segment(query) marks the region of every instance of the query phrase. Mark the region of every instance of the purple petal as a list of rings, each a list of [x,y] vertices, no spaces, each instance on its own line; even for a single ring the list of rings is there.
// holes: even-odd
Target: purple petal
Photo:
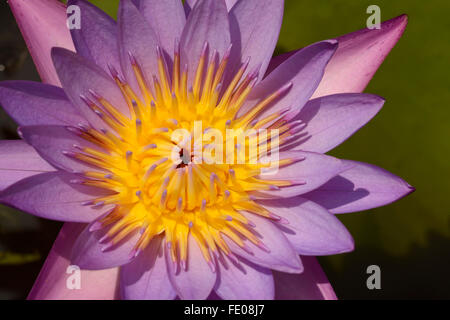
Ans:
[[[55,171],[55,169],[38,155],[34,148],[20,140],[2,140],[0,143],[0,191],[21,180],[45,172]]]
[[[278,224],[279,229],[282,230],[287,238],[300,255],[329,255],[342,253],[354,250],[354,243],[352,237],[345,227],[335,216],[319,205],[306,199],[299,197],[294,198],[277,200],[266,200],[258,202],[272,213],[281,217],[288,224]]]
[[[114,81],[99,67],[90,61],[85,59],[74,53],[62,48],[52,48],[52,56],[55,66],[57,72],[63,88],[73,105],[77,107],[82,115],[88,120],[90,124],[97,128],[105,128],[106,124],[89,108],[83,100],[82,96],[94,98],[90,90],[103,97],[123,114],[129,115],[129,110],[127,105],[120,90]]]
[[[131,262],[125,265],[121,269],[121,284],[122,298],[129,300],[173,300],[176,296],[176,292],[173,288],[168,276],[165,258],[164,257],[164,242],[160,236],[152,240],[147,248],[136,258]]]
[[[100,243],[101,238],[103,237],[108,230],[108,228],[92,232],[89,230],[92,224],[86,227],[77,239],[72,249],[71,258],[71,263],[80,267],[81,269],[96,270],[106,269],[124,265],[132,261],[131,253],[140,236],[139,232],[133,232],[118,243],[105,250],[107,243]]]
[[[242,259],[239,259],[239,263],[234,262],[230,259],[224,258],[219,268],[218,280],[215,286],[215,291],[222,299],[229,300],[274,300],[274,282],[272,272],[270,269],[264,268],[253,264]]]
[[[157,0],[146,0],[140,2],[140,10],[142,14],[148,21],[155,32],[161,46],[170,57],[173,55],[176,40],[180,40],[182,32],[186,22],[186,18],[182,3],[180,0],[167,0],[163,1]]]
[[[95,145],[80,137],[76,134],[70,131],[68,127],[58,126],[28,126],[26,127],[22,127],[18,130],[24,140],[35,148],[41,157],[57,168],[73,173],[85,171],[92,171],[93,168],[100,169],[87,164],[76,159],[69,153],[73,152],[79,152],[81,151],[76,149],[76,146],[93,148],[97,150],[102,151]]]
[[[65,223],[62,228],[35,282],[31,291],[28,296],[27,300],[112,300],[117,298],[116,293],[118,286],[118,268],[92,271],[90,270],[74,270],[69,260],[70,254],[73,245],[79,235],[85,227],[85,224],[73,223]],[[75,272],[79,272],[81,282],[81,286],[78,290],[68,287],[68,283],[75,278]]]
[[[351,164],[353,167],[341,173],[317,189],[303,196],[323,206],[333,213],[346,213],[366,210],[386,205],[398,200],[416,190],[402,179],[392,174],[385,170],[370,164],[348,160],[344,162]]]
[[[316,97],[338,93],[351,92],[362,92],[374,75],[376,71],[402,35],[407,25],[407,15],[402,15],[393,19],[386,21],[381,24],[381,29],[370,29],[366,28],[337,38],[339,42],[339,48],[327,67],[324,76],[313,97]]]
[[[239,0],[225,0],[226,6],[229,12],[232,9],[233,7],[238,1]],[[193,8],[195,4],[198,0],[186,0],[185,3],[186,6],[188,7],[189,11]]]
[[[0,194],[0,202],[40,217],[53,220],[73,222],[90,222],[94,220],[111,208],[110,206],[105,206],[101,208],[94,208],[91,206],[83,206],[82,203],[96,198],[110,194],[104,190],[86,186],[70,184],[70,181],[78,176],[60,171],[56,171],[34,175],[18,182],[4,190]]]
[[[149,86],[153,84],[152,75],[158,75],[157,52],[157,48],[159,44],[157,35],[149,23],[145,19],[133,3],[129,0],[120,1],[118,16],[119,36],[118,38],[121,63],[125,78],[138,96],[141,96],[139,88],[132,65],[132,60],[136,60],[144,75]]]
[[[230,12],[230,27],[232,40],[234,49],[240,50],[240,55],[244,61],[248,56],[250,59],[248,70],[252,70],[260,65],[259,74],[261,80],[272,57],[278,38],[282,22],[284,7],[284,0],[248,0],[237,2]]]
[[[196,241],[192,235],[188,235],[188,249],[186,265],[186,270],[182,269],[179,263],[177,268],[171,260],[170,254],[167,249],[165,252],[166,260],[169,277],[173,286],[181,299],[192,300],[202,300],[208,297],[216,282],[217,274],[212,272],[203,255]]]
[[[21,126],[32,125],[74,125],[80,123],[86,123],[86,121],[77,111],[70,102],[62,89],[54,86],[28,81],[6,81],[0,83],[0,103],[9,115]]]
[[[375,95],[351,93],[349,94],[340,94],[327,96],[310,100],[301,111],[293,120],[300,120],[307,124],[303,131],[306,136],[301,136],[289,145],[295,150],[304,150],[322,153],[327,152],[343,142],[363,126],[375,116],[384,104],[384,99]]]
[[[348,92],[362,92],[386,57],[401,37],[406,27],[408,20],[407,15],[402,15],[382,23],[380,29],[370,29],[366,28],[338,37],[339,47],[326,68],[325,73],[321,82],[312,98],[323,96]],[[273,58],[268,69],[268,73],[275,69],[283,62],[298,51],[293,51]]]
[[[37,69],[43,82],[49,83],[55,85],[60,85],[50,54],[51,47],[63,47],[73,51],[73,44],[69,30],[66,26],[66,8],[64,4],[58,1],[50,0],[36,0],[32,1],[26,0],[9,0],[8,2],[16,19]]]
[[[254,229],[258,238],[261,240],[265,247],[265,248],[260,247],[245,239],[244,240],[247,248],[244,250],[228,237],[224,236],[224,240],[228,245],[233,253],[257,265],[271,269],[291,273],[300,273],[303,271],[303,267],[299,257],[287,238],[284,235],[272,222],[265,218],[260,217],[256,215],[242,212],[245,216],[257,226]]]
[[[291,197],[309,192],[324,184],[335,176],[348,168],[351,164],[345,162],[339,159],[329,156],[317,153],[300,151],[279,152],[280,159],[293,159],[293,163],[279,168],[275,174],[266,173],[259,176],[266,181],[277,180],[289,181],[292,185],[273,190],[253,192],[252,195],[259,197],[279,197],[286,198]]]
[[[302,274],[288,274],[274,271],[275,289],[276,294],[275,297],[278,300],[336,300],[337,298],[331,285],[316,259],[313,257],[302,256],[302,260],[304,264],[305,269]]]
[[[200,57],[206,41],[208,43],[210,57],[212,53],[215,49],[222,58],[230,45],[230,30],[227,9],[224,0],[198,0],[189,15],[181,37],[180,46],[181,50],[182,66],[187,64],[189,69],[189,80],[192,84]]]
[[[287,84],[292,83],[291,89],[276,100],[274,104],[261,113],[260,118],[288,108],[292,109],[286,114],[285,118],[291,118],[295,116],[310,98],[313,93],[316,89],[323,75],[326,65],[336,50],[338,45],[337,41],[333,40],[329,40],[313,44],[297,52],[280,65],[255,87],[248,99],[249,102],[244,105],[239,112],[239,115],[245,114],[258,102],[262,99],[274,93],[287,85]]]
[[[92,61],[106,71],[110,70],[108,65],[111,65],[120,71],[120,62],[118,54],[117,37],[117,27],[115,21],[103,11],[88,2],[84,0],[68,0],[68,6],[75,5],[80,8],[81,18],[81,29],[71,28],[71,34],[77,53],[87,59]]]

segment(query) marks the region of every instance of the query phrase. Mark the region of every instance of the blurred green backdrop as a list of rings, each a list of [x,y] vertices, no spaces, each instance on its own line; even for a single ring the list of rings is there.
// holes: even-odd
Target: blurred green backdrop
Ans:
[[[450,185],[450,130],[449,55],[450,43],[445,39],[450,31],[450,2],[443,1],[403,0],[370,1],[362,0],[286,0],[285,17],[277,50],[277,54],[300,48],[316,41],[331,38],[363,28],[367,19],[366,8],[374,3],[380,7],[383,21],[404,13],[409,14],[409,24],[403,37],[380,68],[366,91],[383,96],[387,101],[383,109],[373,121],[331,154],[339,157],[373,163],[401,176],[418,189],[415,193],[392,205],[360,213],[339,216],[355,238],[356,248],[352,253],[319,259],[340,299],[450,298],[449,282],[450,260]],[[44,220],[4,207],[0,207],[0,299],[14,299],[26,297],[60,227],[59,223]],[[0,79],[39,79],[7,4],[2,1],[0,25]],[[368,290],[366,286],[366,267],[372,264],[381,266],[382,290]],[[0,110],[0,139],[15,139],[16,125]],[[118,0],[91,0],[115,17]]]

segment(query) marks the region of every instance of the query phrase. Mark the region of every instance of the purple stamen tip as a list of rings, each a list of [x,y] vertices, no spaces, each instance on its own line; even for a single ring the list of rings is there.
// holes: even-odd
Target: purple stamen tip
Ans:
[[[167,197],[167,190],[164,190],[161,197],[161,203],[163,204],[165,201]]]
[[[281,217],[275,214],[271,213],[270,214],[270,218],[277,220],[281,220]]]
[[[174,52],[175,54],[179,54],[180,50],[180,42],[178,37],[176,37],[174,41]]]
[[[250,248],[247,243],[244,243],[242,247],[241,248],[246,252],[251,255],[253,255],[253,252]]]
[[[258,77],[254,77],[256,78],[252,79],[249,85],[252,90],[257,84],[258,82]]]
[[[256,224],[254,222],[250,221],[248,221],[248,225],[253,228],[257,227],[256,226]]]
[[[134,250],[134,258],[138,257],[142,251],[142,249],[136,249],[138,250]]]
[[[81,132],[80,133],[81,128],[74,127],[68,126],[64,127],[66,128],[66,130],[72,133],[79,135]]]
[[[278,90],[278,94],[281,94],[290,89],[293,85],[293,83],[292,82],[288,82],[287,84],[282,87]]]
[[[209,260],[211,261],[208,261],[208,265],[213,273],[215,273],[216,269],[214,264],[213,261]]]
[[[183,270],[187,270],[187,268],[186,261],[184,260],[180,260],[180,265]]]
[[[101,251],[104,252],[109,249],[113,246],[113,242],[108,242],[106,245],[101,248]]]
[[[223,57],[223,59],[228,59],[231,53],[232,48],[232,44],[230,44],[225,53]]]
[[[98,110],[95,110],[93,111],[97,114],[96,115],[102,118],[104,116],[102,112]]]
[[[288,220],[282,217],[281,216],[278,222],[281,224],[285,224],[286,225],[290,224]]]
[[[207,41],[205,41],[202,48],[202,52],[201,55],[203,56],[205,55],[209,45]]]
[[[94,208],[98,208],[102,207],[105,203],[106,202],[102,201],[97,203],[92,207]]]
[[[68,157],[74,158],[75,156],[76,158],[76,153],[69,151],[63,150],[62,153],[64,155]]]
[[[98,231],[98,230],[102,229],[102,223],[101,223],[97,221],[98,222],[94,222],[89,228],[89,231],[92,232]]]
[[[212,57],[212,61],[215,61],[217,59],[218,55],[218,52],[215,48],[213,51]]]
[[[249,55],[245,60],[243,64],[242,63],[242,68],[247,68],[251,59]]]
[[[260,70],[262,65],[260,62],[257,66],[255,66],[251,73],[249,75],[250,78],[254,78],[258,76]]]
[[[78,123],[77,126],[78,129],[85,132],[88,132],[90,128],[89,125],[88,125],[84,123]]]
[[[101,98],[101,97],[98,93],[91,89],[89,89],[89,93],[96,99],[97,99],[97,100]]]
[[[80,98],[85,104],[90,105],[92,102],[89,98],[82,94],[79,95]]]
[[[137,63],[136,59],[130,50],[129,52],[128,50],[128,54],[131,64],[136,65],[137,65]]]
[[[262,242],[259,242],[257,245],[259,248],[267,252],[268,253],[270,253],[270,249]]]

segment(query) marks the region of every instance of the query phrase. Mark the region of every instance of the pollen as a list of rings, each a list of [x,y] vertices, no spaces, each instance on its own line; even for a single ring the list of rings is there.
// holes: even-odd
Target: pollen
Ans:
[[[214,272],[215,259],[219,254],[232,255],[225,237],[245,249],[247,240],[266,251],[265,246],[254,230],[255,224],[241,212],[249,212],[271,220],[281,219],[257,203],[252,194],[259,191],[274,190],[289,185],[289,181],[265,180],[260,176],[261,170],[269,164],[257,160],[262,158],[274,141],[257,133],[244,139],[244,143],[239,143],[227,136],[226,131],[232,129],[243,132],[253,129],[279,129],[279,144],[289,137],[290,126],[280,112],[261,117],[262,112],[272,103],[290,89],[291,83],[259,101],[248,113],[238,116],[238,112],[244,104],[257,82],[258,70],[247,70],[249,61],[244,62],[230,77],[232,69],[229,65],[231,47],[221,58],[216,51],[210,53],[206,42],[195,70],[194,80],[188,81],[189,65],[180,66],[180,47],[175,48],[172,70],[168,70],[162,50],[157,48],[158,68],[153,75],[144,74],[133,54],[129,53],[130,61],[139,89],[137,93],[114,68],[110,67],[111,76],[128,104],[129,114],[125,115],[114,106],[114,102],[91,90],[89,96],[82,96],[84,103],[104,121],[106,129],[97,129],[88,126],[70,127],[92,147],[74,146],[73,150],[67,150],[63,153],[87,164],[93,170],[82,172],[82,178],[73,182],[111,191],[108,195],[82,204],[97,207],[112,205],[112,209],[102,216],[91,228],[106,230],[100,242],[104,244],[103,250],[107,250],[130,235],[137,234],[138,238],[130,255],[134,257],[141,253],[155,236],[163,234],[173,263],[185,267],[188,253],[188,236],[194,237],[205,259]],[[212,144],[196,138],[199,129],[203,137],[213,128],[217,132],[222,132],[221,141],[214,141],[214,145],[231,146],[222,155]],[[240,150],[248,148],[254,138],[258,147],[256,153],[242,154]],[[202,161],[206,152],[219,162]],[[181,131],[190,133],[190,139],[175,134]],[[290,160],[278,160],[277,166],[286,165]],[[238,159],[242,161],[224,161],[230,157]]]

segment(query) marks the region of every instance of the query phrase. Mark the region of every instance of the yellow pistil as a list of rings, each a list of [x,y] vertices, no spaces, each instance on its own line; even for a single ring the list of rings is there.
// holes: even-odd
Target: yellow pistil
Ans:
[[[270,124],[271,128],[279,126],[285,135],[290,126],[282,119],[283,112],[259,118],[262,112],[290,88],[290,83],[262,100],[248,113],[238,117],[237,113],[256,83],[257,72],[251,72],[246,76],[248,61],[239,68],[227,87],[223,87],[229,56],[229,50],[220,60],[216,51],[211,55],[214,59],[208,60],[206,43],[196,70],[192,88],[188,89],[187,68],[180,68],[180,50],[175,50],[173,69],[169,74],[160,49],[158,47],[158,77],[153,75],[144,75],[136,60],[130,54],[130,59],[140,92],[136,92],[111,68],[111,74],[128,104],[130,116],[122,114],[107,97],[91,92],[92,97],[82,97],[85,102],[110,128],[102,131],[91,128],[70,128],[98,148],[76,146],[75,150],[66,154],[99,169],[83,173],[85,178],[79,183],[109,190],[113,193],[85,204],[97,206],[114,203],[115,208],[96,223],[96,229],[108,226],[108,231],[101,241],[106,243],[105,250],[135,232],[141,233],[132,253],[133,257],[141,252],[155,236],[164,233],[168,250],[173,261],[184,266],[187,258],[187,240],[190,233],[196,240],[206,261],[214,268],[214,257],[220,251],[226,254],[232,254],[223,238],[224,234],[244,249],[244,239],[265,248],[253,230],[253,224],[240,211],[246,211],[270,219],[278,219],[252,199],[251,193],[255,191],[273,190],[289,185],[289,181],[262,180],[259,175],[264,164],[252,162],[251,155],[244,155],[243,163],[199,163],[194,159],[212,146],[195,140],[176,141],[173,135],[176,130],[183,129],[195,136],[195,122],[201,121],[205,133],[210,127],[219,130],[225,138],[227,129],[258,129]],[[257,135],[244,141],[244,145],[236,145],[236,149],[248,147],[248,143],[257,139]],[[145,80],[153,76],[153,88],[149,87]],[[281,160],[276,164],[280,166],[290,164],[289,160]],[[266,151],[270,141],[260,141]],[[219,142],[225,146],[229,142],[225,139]],[[260,152],[252,156],[257,159],[261,156]]]

